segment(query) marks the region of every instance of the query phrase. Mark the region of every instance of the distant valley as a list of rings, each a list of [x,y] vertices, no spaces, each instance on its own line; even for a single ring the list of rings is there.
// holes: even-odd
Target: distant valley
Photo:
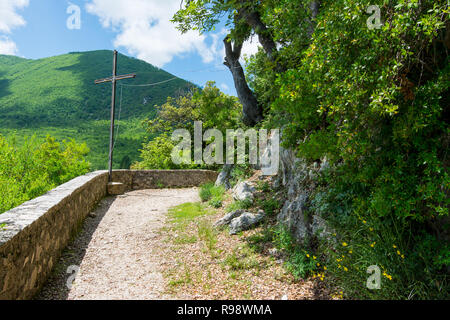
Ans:
[[[86,142],[91,151],[88,157],[93,169],[106,169],[108,156],[111,84],[95,85],[93,80],[110,76],[112,72],[112,51],[103,50],[88,52],[77,52],[43,59],[31,60],[13,56],[0,55],[0,134],[7,135],[15,134],[18,140],[35,134],[39,137],[45,137],[48,133],[60,140],[73,138],[78,142]],[[146,136],[141,120],[155,117],[156,113],[154,106],[164,103],[168,97],[183,93],[194,85],[184,80],[177,78],[155,86],[143,87],[123,87],[122,106],[120,111],[121,86],[118,84],[116,120],[120,110],[119,134],[115,147],[114,168],[125,167],[139,158],[139,151]],[[120,81],[121,84],[143,84],[159,82],[175,78],[174,76],[143,61],[120,54],[118,60],[118,74],[137,73],[137,79]]]

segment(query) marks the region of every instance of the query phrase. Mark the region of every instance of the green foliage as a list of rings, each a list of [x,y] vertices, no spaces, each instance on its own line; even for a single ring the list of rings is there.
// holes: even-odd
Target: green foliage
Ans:
[[[273,197],[274,198],[270,198],[262,200],[259,204],[260,206],[264,211],[267,215],[272,216],[276,214],[280,210],[281,206],[281,205],[280,201]]]
[[[338,239],[332,238],[321,245],[320,251],[326,253],[328,258],[326,263],[331,281],[335,280],[348,296],[361,299],[445,299],[449,293],[449,286],[447,273],[449,245],[413,225],[400,222],[394,216],[387,219],[380,220],[376,218],[368,219],[349,216],[342,222],[333,221],[338,235]],[[381,270],[381,290],[368,290],[365,285],[368,277],[367,268],[373,265],[378,266]],[[335,250],[328,250],[331,245]]]
[[[321,0],[317,16],[311,19],[311,0],[226,1],[194,0],[185,3],[173,19],[183,33],[192,29],[202,32],[210,31],[221,21],[225,20],[233,40],[239,42],[256,33],[268,36],[279,45],[276,53],[262,50],[248,59],[247,79],[265,113],[264,127],[283,128],[283,146],[298,151],[298,156],[313,162],[326,157],[332,169],[324,173],[323,179],[311,199],[314,210],[327,218],[345,243],[351,243],[353,255],[345,246],[330,250],[334,243],[327,243],[322,253],[330,258],[330,275],[349,297],[374,298],[448,298],[449,219],[449,181],[447,151],[449,147],[449,89],[450,81],[448,0],[398,0],[394,1],[376,0]],[[366,267],[373,264],[382,266],[385,279],[382,290],[365,291]],[[373,30],[366,25],[370,15],[366,11],[370,5],[378,5],[381,15],[381,27]],[[290,268],[298,267],[297,276],[310,269],[304,255],[299,251],[291,256]],[[243,19],[247,11],[261,18],[262,28]],[[292,242],[287,235],[282,232],[276,237],[282,247]]]
[[[166,103],[157,107],[157,117],[147,122],[147,129],[150,134],[158,134],[162,132],[171,133],[177,129],[186,129],[194,135],[194,121],[202,121],[204,130],[213,128],[217,128],[225,133],[225,129],[232,129],[238,126],[241,115],[241,108],[236,97],[230,96],[223,93],[216,87],[214,82],[208,82],[203,90],[194,89],[192,93],[175,98],[169,97]]]
[[[174,146],[173,142],[171,140],[167,135],[164,134],[155,138],[148,143],[144,145],[141,151],[141,158],[144,159],[143,161],[136,163],[131,167],[134,169],[177,169],[181,167],[175,164],[174,164],[171,157],[171,153]]]
[[[209,201],[209,205],[210,205],[215,208],[217,208],[215,209],[221,208],[223,203],[221,198],[219,197],[214,197]]]
[[[234,248],[232,253],[227,256],[226,257],[223,262],[225,265],[229,266],[231,270],[237,271],[242,270],[259,269],[262,267],[260,262],[257,258],[255,253],[250,246],[245,245],[241,247]]]
[[[215,255],[215,251],[218,239],[217,238],[217,231],[215,230],[210,222],[205,220],[200,220],[197,225],[199,238],[204,242],[210,254],[214,256]]]
[[[109,125],[111,98],[111,86],[107,84],[95,85],[94,80],[106,77],[111,74],[112,51],[102,50],[82,53],[73,53],[37,60],[30,60],[10,56],[0,55],[0,111],[2,115],[0,119],[0,133],[6,135],[16,131],[19,136],[34,135],[44,139],[48,133],[60,141],[70,139],[86,143],[91,151],[87,156],[94,169],[107,169],[109,138]],[[141,120],[155,117],[154,105],[164,103],[168,96],[174,96],[189,91],[192,85],[182,79],[176,79],[160,86],[142,87],[123,87],[123,92],[118,85],[116,118],[120,114],[119,135],[115,145],[114,168],[120,168],[121,160],[128,155],[132,163],[139,159],[139,148],[145,137],[145,130],[141,125]],[[137,78],[133,80],[122,80],[119,84],[129,84],[152,83],[172,79],[172,75],[143,61],[119,54],[118,73],[137,72]],[[122,95],[122,109],[119,111],[120,97]]]
[[[312,204],[315,212],[324,215],[335,230],[333,237],[322,242],[319,251],[328,257],[327,261],[328,273],[348,295],[355,298],[369,299],[442,299],[449,295],[448,277],[447,272],[449,247],[447,242],[430,232],[428,228],[434,221],[429,221],[428,225],[409,219],[403,219],[391,213],[381,216],[368,208],[365,199],[357,196],[361,194],[362,187],[348,182],[340,181],[331,188],[324,184],[313,198]],[[382,277],[381,290],[369,290],[364,285],[368,276],[366,269],[372,265],[377,265],[382,271]],[[324,182],[331,178],[324,177]],[[438,229],[443,226],[433,226]]]
[[[317,269],[317,258],[310,255],[298,245],[295,239],[291,233],[286,227],[280,225],[273,229],[273,233],[272,240],[276,248],[282,250],[287,256],[285,264],[286,269],[293,275],[296,280],[304,279],[310,275]]]
[[[226,189],[222,186],[215,186],[214,183],[208,183],[201,186],[199,191],[199,195],[201,199],[203,202],[207,202],[208,200],[208,204],[215,208],[219,208],[222,207],[222,204],[224,196]]]
[[[235,164],[232,169],[231,174],[230,183],[233,188],[238,182],[239,182],[247,179],[251,177],[254,172],[254,170],[251,165],[247,162],[244,164]]]
[[[253,206],[253,202],[250,200],[246,199],[246,200],[233,201],[226,209],[227,212],[230,212],[241,209],[248,209],[252,207]]]
[[[222,134],[225,135],[227,129],[233,129],[237,127],[241,114],[241,108],[236,97],[228,96],[215,87],[214,82],[208,82],[206,86],[202,91],[194,89],[191,94],[185,95],[175,98],[169,97],[166,103],[161,106],[157,107],[157,117],[153,119],[146,121],[147,130],[150,135],[158,137],[144,145],[141,154],[142,161],[133,165],[133,168],[142,169],[155,169],[204,168],[215,169],[215,166],[199,165],[194,163],[177,165],[173,163],[171,153],[176,144],[172,139],[172,134],[175,130],[184,129],[189,130],[191,139],[194,137],[194,122],[198,121],[202,122],[204,131],[212,128],[222,130]]]
[[[169,216],[173,222],[180,223],[190,222],[191,221],[197,217],[204,215],[208,213],[202,206],[200,203],[187,203],[175,207],[170,209],[169,212]]]
[[[323,181],[312,200],[315,211],[324,215],[345,243],[352,242],[354,255],[349,256],[347,248],[341,246],[337,251],[330,250],[334,243],[327,243],[322,249],[323,254],[330,257],[329,273],[348,296],[356,298],[416,298],[423,299],[448,297],[448,239],[449,235],[448,212],[449,202],[448,195],[449,185],[447,150],[449,145],[448,117],[450,68],[448,61],[448,12],[448,1],[352,1],[344,0],[322,1],[312,33],[306,1],[267,1],[258,8],[274,39],[281,45],[276,60],[285,70],[274,75],[274,65],[262,50],[250,59],[247,70],[251,86],[266,110],[265,127],[283,127],[283,143],[285,147],[298,150],[298,155],[312,162],[325,157],[331,162],[333,169],[326,173]],[[369,265],[383,265],[383,290],[365,290],[366,270]],[[380,29],[368,29],[366,22],[370,15],[365,11],[369,5],[379,5],[383,23]],[[392,248],[395,244],[399,249],[400,255]],[[346,260],[337,262],[344,255]]]
[[[211,199],[212,195],[211,189],[215,186],[214,185],[213,183],[208,183],[201,186],[200,187],[199,194],[200,198],[202,201],[203,202],[209,201]]]
[[[48,136],[44,141],[40,141],[34,136],[30,138],[24,138],[24,142],[19,145],[15,136],[7,138],[0,135],[0,193],[2,196],[0,199],[0,213],[4,212],[21,204],[26,201],[39,196],[61,184],[86,173],[90,170],[90,165],[85,159],[85,155],[90,151],[85,144],[78,144],[73,140],[58,142],[52,137]]]

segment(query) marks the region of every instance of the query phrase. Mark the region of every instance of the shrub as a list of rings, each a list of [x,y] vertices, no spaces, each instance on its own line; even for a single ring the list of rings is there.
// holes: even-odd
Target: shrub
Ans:
[[[34,136],[30,138],[25,138],[23,144],[19,145],[17,143],[15,137],[5,138],[0,135],[0,195],[0,213],[4,212],[21,204],[24,202],[39,196],[61,184],[88,172],[90,168],[90,164],[84,159],[89,150],[85,144],[78,144],[73,140],[58,142],[52,137],[48,136],[44,141],[40,141]]]
[[[215,208],[219,208],[222,207],[222,199],[217,197],[213,197],[209,202],[209,205]]]
[[[286,269],[293,275],[296,280],[304,279],[312,274],[317,268],[319,263],[314,255],[311,255],[301,248],[288,228],[282,225],[279,225],[273,229],[273,242],[276,248],[282,250],[287,256],[285,264]]]
[[[271,216],[275,214],[280,209],[281,205],[281,203],[275,198],[270,198],[262,201],[260,205],[267,215]]]
[[[208,204],[215,208],[219,208],[222,206],[224,194],[225,194],[225,188],[222,186],[215,186],[214,183],[208,183],[201,186],[199,191],[199,195],[203,203],[208,201]]]
[[[214,184],[212,183],[208,183],[201,186],[200,185],[199,195],[201,199],[202,202],[205,202],[210,200],[212,196],[212,189],[214,186]]]

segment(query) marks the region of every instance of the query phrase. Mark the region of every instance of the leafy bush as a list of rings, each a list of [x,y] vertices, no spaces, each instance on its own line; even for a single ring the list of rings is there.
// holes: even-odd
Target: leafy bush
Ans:
[[[270,199],[265,199],[261,201],[260,205],[263,210],[264,210],[266,214],[270,216],[273,215],[278,212],[281,207],[281,203],[275,198],[268,198]]]
[[[286,269],[293,275],[296,280],[304,279],[310,275],[316,270],[318,266],[318,262],[316,257],[309,254],[303,249],[299,245],[296,241],[291,232],[284,226],[280,225],[273,229],[273,235],[272,240],[276,248],[282,250],[287,256],[285,264]]]
[[[222,186],[217,186],[216,187],[214,183],[208,183],[201,186],[199,191],[199,195],[203,203],[208,201],[208,204],[215,208],[219,208],[222,206],[224,194],[225,194],[225,188]]]
[[[211,199],[212,195],[212,191],[211,191],[214,186],[214,184],[212,183],[208,183],[201,186],[200,185],[199,195],[203,203],[204,202],[208,201]]]
[[[187,164],[177,165],[172,162],[171,153],[176,144],[171,139],[172,133],[176,130],[185,129],[189,131],[193,140],[194,134],[194,122],[198,121],[202,122],[204,131],[214,128],[220,130],[225,134],[227,129],[233,129],[237,127],[241,115],[240,106],[236,97],[226,95],[217,88],[213,82],[208,82],[205,88],[202,90],[195,89],[189,94],[184,95],[177,98],[168,97],[166,103],[156,108],[158,112],[157,117],[145,122],[148,134],[152,137],[157,137],[146,144],[145,143],[141,152],[141,158],[144,160],[136,164],[132,167],[139,169],[157,169],[200,168],[216,169],[218,166],[202,164]]]
[[[7,138],[0,135],[0,195],[0,213],[4,212],[21,204],[24,202],[39,196],[61,184],[86,173],[89,171],[90,165],[84,158],[89,151],[85,144],[78,144],[72,140],[59,143],[53,138],[49,136],[43,141],[38,141],[37,137],[25,138],[22,144],[18,145],[14,136]]]
[[[178,169],[184,167],[173,163],[171,155],[174,144],[171,140],[167,135],[163,134],[155,138],[148,143],[144,145],[141,151],[141,156],[144,160],[140,162],[133,164],[132,167],[134,169]]]
[[[209,205],[210,205],[215,208],[219,208],[222,207],[222,202],[223,204],[221,197],[214,197],[209,201]]]

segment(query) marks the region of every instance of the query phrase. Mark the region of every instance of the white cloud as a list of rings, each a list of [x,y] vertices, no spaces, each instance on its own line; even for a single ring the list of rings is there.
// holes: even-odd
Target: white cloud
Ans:
[[[25,25],[26,23],[22,16],[18,15],[16,12],[17,9],[21,9],[29,5],[29,0],[0,0],[0,32],[7,33],[11,33],[12,29]]]
[[[256,37],[253,37],[245,41],[241,52],[241,56],[243,57],[245,56],[250,57],[250,56],[255,54],[258,52],[258,48],[261,46],[259,42]]]
[[[0,33],[10,34],[13,29],[19,27],[24,26],[26,22],[23,17],[16,13],[16,10],[21,9],[29,5],[29,0],[0,0]],[[15,43],[8,37],[0,34],[0,54],[12,55],[16,55],[18,53],[18,49]]]
[[[7,37],[5,36],[0,36],[0,54],[11,55],[16,55],[18,51],[16,44]]]
[[[85,6],[88,12],[98,16],[104,28],[109,28],[118,33],[113,46],[126,48],[130,54],[135,55],[139,58],[160,67],[172,61],[173,57],[195,52],[201,56],[204,63],[210,63],[216,59],[216,49],[218,41],[212,38],[213,45],[207,46],[206,41],[207,37],[192,31],[182,35],[170,21],[180,5],[180,0],[92,0]]]

